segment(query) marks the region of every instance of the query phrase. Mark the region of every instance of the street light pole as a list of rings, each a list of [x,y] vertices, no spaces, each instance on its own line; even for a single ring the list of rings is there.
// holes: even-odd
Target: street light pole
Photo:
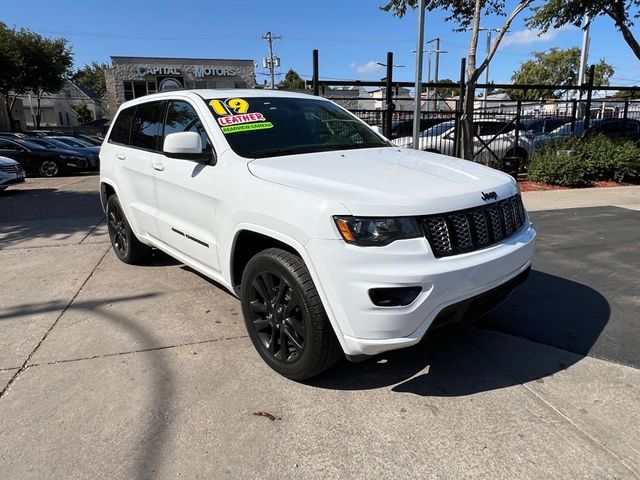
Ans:
[[[419,140],[421,113],[420,114],[421,101],[422,75],[423,51],[426,0],[420,0],[418,20],[418,34],[416,52],[416,64],[414,104],[413,133],[413,149],[419,149]]]
[[[488,88],[489,80],[489,64],[487,64],[485,74],[485,83],[487,86],[485,87],[483,101],[483,109],[486,109],[486,107],[488,96],[489,86]],[[490,52],[491,44],[492,29],[488,28],[487,31],[487,39],[486,54],[488,58]]]

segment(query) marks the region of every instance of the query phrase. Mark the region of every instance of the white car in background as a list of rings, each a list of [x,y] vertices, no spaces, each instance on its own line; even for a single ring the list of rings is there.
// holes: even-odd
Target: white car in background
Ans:
[[[25,181],[25,171],[20,163],[12,159],[0,155],[0,191],[4,190],[9,186],[13,184],[20,183]]]
[[[497,161],[501,161],[506,157],[518,157],[521,164],[526,164],[530,157],[533,147],[532,140],[521,131],[517,143],[515,136],[515,124],[506,120],[487,119],[474,121],[474,127],[476,134],[474,138],[474,151],[476,156],[474,160],[479,163],[491,165]],[[419,138],[419,149],[427,152],[438,153],[454,157],[455,149],[455,121],[447,121],[422,132]],[[413,143],[412,137],[402,137],[392,141],[395,145],[403,147],[411,147]]]

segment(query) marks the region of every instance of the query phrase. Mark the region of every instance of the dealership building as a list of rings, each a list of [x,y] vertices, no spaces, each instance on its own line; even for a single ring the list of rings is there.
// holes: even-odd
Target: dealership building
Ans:
[[[126,101],[153,93],[188,88],[204,89],[209,88],[254,88],[256,84],[255,79],[255,65],[253,60],[205,59],[132,57],[111,56],[112,68],[106,71],[107,97],[111,116],[115,114],[119,105]]]

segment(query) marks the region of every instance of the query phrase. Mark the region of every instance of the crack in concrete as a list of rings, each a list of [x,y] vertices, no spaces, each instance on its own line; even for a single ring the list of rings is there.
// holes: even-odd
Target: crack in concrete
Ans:
[[[82,245],[83,243],[105,220],[104,217],[97,222],[83,238],[78,244],[78,245]]]
[[[12,377],[5,387],[0,392],[0,400],[4,397],[22,372],[26,370],[30,360],[42,344],[47,337],[55,327],[63,316],[71,306],[85,286],[95,273],[97,269],[106,257],[111,249],[109,246],[105,251],[79,288],[51,325],[37,344],[29,354],[16,373]]]
[[[184,347],[200,345],[214,343],[224,341],[248,338],[248,335],[238,335],[240,336],[223,337],[219,338],[179,344],[155,347],[151,348],[127,351],[123,352],[117,352],[99,355],[69,359],[51,361],[47,362],[30,364],[25,369],[36,367],[83,361],[90,360],[141,353]]]
[[[640,480],[640,475],[629,465],[620,456],[574,422],[570,417],[544,398],[544,397],[520,381],[520,378],[513,373],[500,362],[495,359],[476,344],[465,334],[465,338],[469,344],[493,363],[499,368],[512,378],[528,392],[546,407],[572,426],[594,444],[610,455],[619,462],[620,465],[633,475],[633,477]]]

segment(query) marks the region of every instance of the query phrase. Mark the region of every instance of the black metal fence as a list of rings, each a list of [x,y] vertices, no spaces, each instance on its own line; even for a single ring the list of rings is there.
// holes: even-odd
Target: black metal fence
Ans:
[[[540,85],[478,84],[476,92],[482,94],[486,87],[493,93],[475,99],[473,115],[474,125],[474,160],[500,168],[504,167],[505,158],[516,158],[521,165],[526,165],[535,149],[550,142],[573,136],[579,136],[589,129],[604,128],[618,129],[621,134],[628,125],[640,131],[640,86],[594,86],[594,67],[591,66],[586,84],[570,88],[559,85]],[[313,60],[314,68],[312,83],[314,94],[326,97],[343,106],[370,125],[379,127],[387,137],[400,146],[412,146],[414,97],[412,93],[415,85],[411,82],[397,82],[393,80],[393,54],[387,54],[387,76],[380,82],[320,80],[318,54],[316,49]],[[425,83],[421,100],[419,149],[460,157],[458,138],[465,94],[465,59],[461,63],[461,75],[458,83]],[[618,121],[599,122],[605,119],[617,119]],[[626,98],[619,96],[624,91]]]

